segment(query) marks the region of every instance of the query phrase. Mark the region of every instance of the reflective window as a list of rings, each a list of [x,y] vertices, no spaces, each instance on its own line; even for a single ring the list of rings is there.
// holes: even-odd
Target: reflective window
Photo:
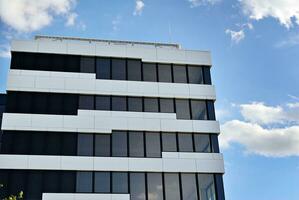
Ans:
[[[174,133],[162,133],[162,151],[165,152],[176,152],[177,150],[177,143],[176,134]]]
[[[63,94],[53,94],[48,97],[48,104],[49,102],[48,108],[49,114],[63,114],[63,98],[64,98]]]
[[[91,193],[93,188],[92,189],[93,183],[92,184],[93,180],[92,182],[93,173],[91,172],[83,172],[79,171],[81,172],[77,172],[76,185],[76,192],[79,193]]]
[[[209,153],[211,152],[210,139],[209,135],[207,134],[194,134],[194,141],[195,151],[198,152],[202,152]]]
[[[26,198],[29,199],[42,199],[43,182],[41,181],[43,180],[42,173],[39,171],[30,171],[28,174],[27,190],[23,192],[26,192]]]
[[[173,65],[173,73],[174,83],[187,83],[187,73],[186,66],[184,65]]]
[[[215,114],[214,103],[213,101],[209,100],[207,102],[208,118],[210,120],[216,120]]]
[[[95,58],[93,57],[87,57],[81,56],[80,63],[80,72],[89,73],[95,73]]]
[[[76,185],[76,172],[72,171],[60,171],[61,175],[60,184],[61,186],[61,190],[58,192],[65,193],[75,193]]]
[[[96,110],[111,110],[111,105],[110,98],[111,100],[110,96],[96,96]]]
[[[124,59],[112,59],[111,63],[112,63],[111,67],[112,77],[113,80],[126,80],[126,60]]]
[[[106,58],[97,58],[96,61],[96,78],[99,79],[110,79],[111,77],[111,76],[110,59]]]
[[[35,57],[36,58],[35,63],[36,61],[35,65],[37,69],[42,70],[51,71],[51,65],[52,61],[51,57],[52,58],[51,54],[36,54]]]
[[[188,69],[189,83],[194,84],[203,84],[204,82],[203,76],[203,72],[202,67],[198,66],[188,66],[187,69]]]
[[[45,154],[44,150],[46,137],[48,135],[45,133],[41,133],[35,132],[37,133],[33,133],[31,137],[31,149],[30,154],[37,155],[41,155]],[[4,143],[7,141],[3,141]],[[19,133],[22,134],[24,133]]]
[[[55,71],[63,71],[61,72],[65,71],[65,62],[64,55],[58,54],[53,54],[52,57],[52,70]]]
[[[41,93],[37,93],[33,95],[34,98],[32,100],[32,112],[35,113],[40,114],[47,113],[48,96],[47,94]],[[29,95],[28,92],[27,95]]]
[[[80,72],[80,56],[74,55],[65,55],[65,71],[68,72]]]
[[[82,156],[93,156],[93,135],[91,134],[78,134],[78,140],[77,151],[77,155]]]
[[[144,112],[159,112],[158,98],[144,98]]]
[[[164,173],[164,177],[165,195],[165,200],[180,200],[180,187],[179,178],[179,174],[175,173]]]
[[[182,173],[181,175],[181,179],[182,197],[183,197],[182,200],[198,200],[197,193],[196,183],[196,179],[195,174],[188,174]]]
[[[112,156],[117,157],[126,157],[128,155],[127,152],[127,133],[124,131],[113,131],[112,136]]]
[[[105,135],[103,134],[96,134],[95,137],[95,156],[109,157],[111,155],[110,152],[110,134]]]
[[[142,112],[142,98],[140,97],[128,97],[128,111],[141,112]]]
[[[203,67],[204,79],[204,83],[207,84],[211,84],[211,78],[210,71],[210,67]]]
[[[147,180],[148,196],[148,200],[163,200],[163,189],[162,178],[162,174],[160,173],[147,173]]]
[[[60,146],[61,148],[61,134],[56,132],[52,132],[51,134],[47,134],[46,138],[45,147],[45,154],[48,155],[60,155],[61,153]]]
[[[211,174],[198,174],[198,187],[200,198],[200,200],[216,200],[215,186],[214,181],[214,176]]]
[[[120,172],[112,172],[112,193],[128,193],[128,173]]]
[[[127,109],[127,104],[126,97],[114,96],[112,98],[112,110],[115,111],[126,111]]]
[[[211,140],[212,152],[217,153],[221,152],[219,150],[218,135],[214,134],[211,134]]]
[[[177,119],[190,119],[190,111],[189,102],[190,101],[181,99],[177,99],[175,100],[176,108]]]
[[[94,109],[94,96],[90,95],[80,95],[79,98],[79,109],[95,110]]]
[[[146,147],[146,157],[161,157],[161,148],[160,137],[160,133],[156,132],[147,132],[145,133]]]
[[[178,141],[179,151],[182,152],[193,152],[193,145],[192,134],[186,133],[181,133],[183,134],[178,134]]]
[[[143,173],[130,173],[130,200],[146,200],[145,178],[145,174]]]
[[[144,137],[143,132],[136,132],[130,131],[129,134],[129,156],[132,157],[144,157]]]
[[[110,172],[95,172],[94,177],[94,192],[97,193],[109,193],[111,192],[110,185]]]
[[[66,115],[77,115],[78,103],[78,95],[73,95],[67,94],[69,95],[64,95],[63,104],[63,113]]]
[[[172,99],[168,99],[160,98],[160,112],[165,113],[174,113],[174,100]]]
[[[172,82],[172,74],[171,65],[169,64],[158,64],[158,72],[159,82]]]
[[[146,81],[157,82],[157,69],[156,64],[152,63],[143,63],[143,81]]]
[[[127,60],[128,74],[128,80],[139,81],[141,81],[141,60],[137,60],[129,59]]]
[[[191,100],[191,105],[192,119],[195,120],[207,120],[207,114],[206,103],[205,101],[197,100]]]

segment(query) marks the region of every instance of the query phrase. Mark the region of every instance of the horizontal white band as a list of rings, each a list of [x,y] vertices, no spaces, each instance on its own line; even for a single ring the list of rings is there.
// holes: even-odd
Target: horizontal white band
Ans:
[[[90,171],[118,171],[141,172],[182,172],[205,173],[224,173],[224,163],[222,154],[214,153],[186,153],[189,155],[184,155],[179,152],[167,152],[166,157],[158,158],[142,158],[120,157],[93,157],[71,156],[50,156],[28,155],[24,155],[0,154],[0,169],[16,169],[39,170],[67,170]],[[176,155],[180,155],[180,158],[176,158]],[[161,155],[165,157],[165,152]]]
[[[139,45],[128,45],[118,44],[120,45],[109,43],[104,44],[97,42],[82,41],[56,40],[13,40],[11,44],[11,51],[32,52],[43,53],[66,54],[76,55],[95,56],[113,57],[130,58],[135,58],[140,59],[144,62],[172,63],[177,64],[211,65],[211,59],[210,52],[206,51],[187,50],[170,48],[156,47],[147,47]]]
[[[64,93],[86,94],[95,95],[112,95],[133,96],[156,97],[173,98],[196,99],[206,99],[215,100],[216,98],[214,85],[193,84],[171,83],[137,81],[104,80],[102,79],[96,79],[96,74],[81,73],[59,72],[38,71],[32,70],[10,70],[8,77],[7,90],[10,91],[20,91],[41,92]]]
[[[43,193],[42,198],[42,200],[130,200],[130,194],[105,194],[95,193],[91,194],[85,193]]]
[[[112,130],[150,131],[179,132],[211,133],[220,134],[220,129],[219,122],[211,120],[178,120],[175,113],[161,113],[139,112],[113,111],[83,110],[78,110],[78,115],[58,115],[36,114],[7,113],[3,113],[2,126],[2,130],[13,130],[44,131],[67,132],[98,133],[112,133]]]

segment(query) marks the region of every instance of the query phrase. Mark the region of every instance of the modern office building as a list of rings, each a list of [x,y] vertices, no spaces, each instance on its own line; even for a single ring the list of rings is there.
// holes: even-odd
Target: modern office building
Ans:
[[[214,103],[216,98],[210,75],[211,62],[210,53],[205,51],[185,50],[176,44],[101,40],[76,38],[38,36],[33,40],[12,40],[12,54],[10,70],[8,74],[7,93],[0,102],[0,110],[4,111],[2,119],[2,130],[0,156],[0,183],[4,185],[0,190],[0,198],[23,191],[25,200],[224,200],[224,193],[222,176],[224,172],[223,155],[219,153],[218,136],[220,132],[219,125],[215,118]]]

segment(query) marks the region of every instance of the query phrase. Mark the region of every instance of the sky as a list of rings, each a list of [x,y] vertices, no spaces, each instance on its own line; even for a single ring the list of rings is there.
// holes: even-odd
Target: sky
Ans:
[[[9,67],[10,59],[9,44],[12,39],[31,39],[36,35],[72,36],[90,38],[179,43],[184,49],[203,50],[211,51],[213,64],[211,74],[217,92],[216,111],[217,118],[221,125],[220,145],[225,161],[224,185],[227,200],[299,200],[299,192],[299,76],[299,0],[108,0],[0,0],[0,92],[5,92],[7,71]]]

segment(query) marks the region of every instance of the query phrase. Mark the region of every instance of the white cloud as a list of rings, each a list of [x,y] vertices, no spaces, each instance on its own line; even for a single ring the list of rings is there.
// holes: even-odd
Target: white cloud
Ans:
[[[0,17],[2,21],[10,27],[18,31],[23,32],[30,32],[38,30],[52,23],[54,17],[59,15],[67,18],[67,24],[72,24],[74,19],[74,13],[71,11],[74,4],[75,4],[75,0],[0,0]]]
[[[278,20],[283,25],[288,28],[293,27],[294,23],[299,24],[299,1],[297,0],[240,0],[243,11],[252,19],[256,20],[260,20],[268,17],[272,17]]]
[[[239,31],[234,31],[230,29],[226,29],[225,32],[226,34],[230,35],[231,39],[232,42],[237,44],[242,40],[245,38],[245,34],[243,29],[242,29]]]
[[[197,7],[203,5],[209,5],[207,4],[213,5],[221,2],[223,0],[188,0],[189,4],[190,2],[190,7],[192,8]]]
[[[135,5],[135,9],[133,13],[133,15],[141,15],[145,5],[143,1],[141,0],[136,0]]]
[[[299,156],[299,102],[285,104],[287,106],[268,106],[261,102],[254,102],[250,104],[243,104],[239,106],[242,115],[245,121],[239,120],[231,120],[221,125],[221,134],[219,138],[221,148],[228,148],[233,143],[238,143],[245,147],[247,152],[267,156],[277,157],[290,156]],[[279,124],[279,128],[274,127]],[[263,125],[269,125],[266,127]]]
[[[79,16],[75,13],[70,13],[67,17],[66,26],[71,26],[75,25],[76,18]]]
[[[219,138],[220,146],[223,148],[227,148],[233,143],[238,143],[244,146],[247,152],[265,156],[277,157],[290,156],[299,156],[299,126],[293,126],[284,128],[274,129],[267,129],[257,124],[237,120],[233,120],[225,123],[221,126],[221,134]]]
[[[284,47],[290,47],[294,46],[299,45],[299,34],[295,35],[290,36],[286,39],[277,43],[277,44],[274,46],[279,48]]]
[[[121,22],[122,17],[119,15],[117,15],[112,21],[112,27],[114,31],[120,30],[119,29],[119,25]]]
[[[10,46],[7,44],[0,44],[0,57],[5,58],[10,58],[11,56],[10,50]]]

